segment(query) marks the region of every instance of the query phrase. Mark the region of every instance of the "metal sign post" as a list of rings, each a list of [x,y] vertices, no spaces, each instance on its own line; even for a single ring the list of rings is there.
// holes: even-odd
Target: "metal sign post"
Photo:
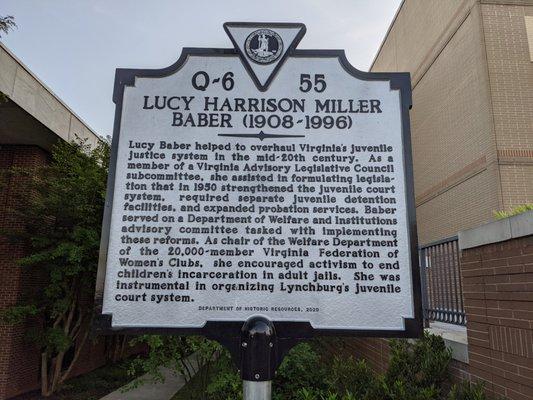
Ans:
[[[272,381],[275,373],[276,361],[277,341],[274,326],[272,322],[266,318],[261,316],[253,316],[245,322],[242,329],[241,350],[242,354],[241,365],[241,375],[243,382],[244,400],[270,400],[272,393]]]
[[[296,49],[307,28],[299,23],[227,23],[223,26],[233,46],[225,49],[185,48],[176,63],[164,69],[117,69],[113,95],[116,111],[96,292],[96,329],[101,333],[203,335],[227,346],[243,377],[245,398],[270,398],[272,377],[283,358],[296,343],[319,335],[397,337],[418,337],[422,331],[422,323],[409,117],[411,102],[410,76],[406,73],[366,73],[352,67],[341,50]]]
[[[243,381],[243,392],[244,400],[270,400],[272,397],[272,381]]]

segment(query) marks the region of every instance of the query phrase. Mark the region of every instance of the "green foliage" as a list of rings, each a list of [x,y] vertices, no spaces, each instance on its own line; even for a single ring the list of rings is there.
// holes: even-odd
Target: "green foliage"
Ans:
[[[7,309],[0,312],[0,321],[5,323],[11,325],[17,324],[22,322],[28,317],[37,315],[39,311],[34,305],[18,305],[20,306],[15,306]]]
[[[484,385],[481,383],[472,383],[465,381],[458,385],[453,385],[453,386],[448,396],[447,400],[485,400],[486,396],[484,392]]]
[[[17,27],[17,25],[13,16],[0,16],[0,33],[2,33],[7,34],[11,30]],[[0,34],[0,38],[2,35]]]
[[[529,204],[520,205],[515,207],[508,211],[495,211],[494,213],[494,217],[498,220],[506,218],[527,212],[533,210],[533,203],[527,203]]]
[[[30,248],[30,255],[19,260],[21,267],[32,268],[35,273],[46,277],[46,283],[38,293],[26,304],[19,305],[9,311],[12,315],[18,312],[20,317],[25,310],[27,315],[37,315],[37,309],[45,321],[45,331],[39,337],[42,346],[52,353],[64,350],[71,340],[70,329],[66,329],[62,323],[70,317],[72,324],[90,313],[90,308],[81,309],[80,299],[92,297],[97,267],[102,216],[104,207],[109,147],[105,142],[92,150],[85,144],[59,142],[54,148],[52,154],[52,164],[37,171],[18,170],[13,172],[21,178],[29,179],[32,195],[20,200],[20,207],[16,211],[24,222],[24,228],[17,232],[10,232],[12,237],[26,242]]]
[[[297,400],[319,400],[322,396],[320,392],[312,389],[306,388],[302,388],[297,391],[295,395]]]
[[[390,340],[390,358],[389,367],[384,377],[382,386],[384,398],[399,399],[408,398],[419,399],[436,399],[440,394],[440,390],[449,379],[448,367],[451,357],[451,350],[447,349],[443,340],[440,336],[425,333],[422,339],[412,342],[405,340]]]
[[[301,389],[306,388],[320,391],[328,389],[327,384],[324,379],[325,373],[324,366],[321,362],[320,357],[313,349],[309,343],[301,343],[291,350],[278,368],[273,387],[273,400],[297,400],[296,393]]]
[[[2,37],[1,33],[7,34],[11,30],[17,27],[13,16],[6,16],[4,17],[0,16],[0,38]],[[4,93],[0,92],[0,103],[8,102],[8,98]]]
[[[312,399],[316,398],[321,400],[328,387],[324,380],[325,370],[321,364],[319,356],[308,343],[302,343],[291,350],[278,369],[274,381],[273,400],[291,400]],[[235,369],[226,353],[221,360],[225,367],[221,368],[207,387],[208,400],[227,400],[242,399],[242,382],[238,373]]]
[[[18,201],[18,206],[12,212],[22,220],[22,229],[5,233],[12,239],[27,246],[29,255],[17,261],[20,265],[45,281],[28,299],[4,312],[3,319],[11,323],[18,323],[30,316],[37,316],[43,323],[42,330],[31,332],[30,338],[40,346],[43,362],[41,369],[43,376],[53,381],[43,383],[43,392],[53,393],[67,377],[78,356],[88,334],[87,326],[92,315],[92,302],[98,262],[101,224],[105,200],[109,153],[109,145],[103,141],[95,148],[90,148],[85,142],[69,143],[60,141],[53,147],[51,164],[37,169],[18,169],[11,171],[15,179],[22,181],[28,186],[28,191]],[[80,343],[69,366],[64,370],[63,361],[65,353],[75,341]]]
[[[440,388],[432,387],[416,387],[409,382],[399,379],[392,382],[388,382],[385,376],[380,376],[369,389],[366,396],[363,398],[366,400],[428,400],[439,399]]]
[[[243,392],[242,382],[237,372],[226,371],[216,375],[213,381],[208,385],[207,390],[208,399],[213,400],[235,400],[239,399],[242,400],[243,396],[242,390]]]
[[[318,390],[304,388],[297,391],[295,399],[300,400],[359,400],[360,398],[350,393],[346,393],[342,395],[336,393],[330,392],[325,393],[325,392]]]
[[[54,400],[97,400],[126,384],[131,378],[127,372],[127,367],[128,361],[124,361],[114,364],[109,364],[85,374],[69,379],[53,397]]]
[[[367,400],[436,400],[445,398],[449,388],[449,374],[448,367],[451,360],[451,350],[447,349],[443,340],[440,336],[425,333],[421,339],[416,341],[402,340],[390,340],[390,355],[389,366],[385,374],[377,377],[374,381],[368,383],[368,390],[362,399]],[[453,400],[463,399],[459,397]]]
[[[233,365],[228,353],[224,352],[220,359],[221,367],[219,371],[215,376],[212,381],[207,387],[206,391],[208,400],[242,400],[243,396],[243,392],[242,381],[238,373]]]
[[[148,345],[149,351],[147,357],[138,357],[131,362],[129,369],[130,375],[135,376],[142,374],[146,374],[148,378],[138,378],[132,381],[126,388],[126,391],[139,386],[147,382],[164,382],[164,377],[159,367],[166,367],[184,376],[186,381],[190,381],[194,376],[199,374],[201,383],[204,389],[202,392],[206,393],[207,381],[210,367],[222,349],[218,343],[201,337],[193,336],[186,337],[176,336],[145,335],[132,340],[131,345],[143,343]]]
[[[142,343],[147,345],[149,350],[147,358],[139,356],[132,361],[129,367],[129,374],[132,376],[143,374],[149,374],[149,382],[162,382],[164,377],[160,370],[161,365],[181,372],[180,361],[191,354],[190,348],[189,348],[185,337],[176,336],[143,335],[133,339],[129,344],[133,346]],[[127,389],[133,389],[145,383],[145,380],[138,378],[129,384]]]
[[[451,359],[451,351],[447,349],[441,336],[426,334],[419,340],[391,340],[389,369],[382,375],[375,375],[365,361],[347,357],[338,356],[329,361],[326,355],[322,360],[316,349],[315,343],[311,344],[304,343],[297,346],[286,356],[274,379],[273,398],[277,400],[463,400],[486,400],[481,386],[466,384],[453,387],[449,393],[449,379],[448,366]],[[208,387],[208,400],[242,399],[242,385],[238,374],[227,360],[226,367],[218,372]],[[322,346],[323,351],[328,346]]]
[[[362,399],[373,385],[376,378],[373,372],[364,360],[357,360],[352,357],[344,358],[337,356],[334,359],[329,371],[325,379],[329,387],[335,390],[335,392],[348,396],[352,396],[357,399]]]

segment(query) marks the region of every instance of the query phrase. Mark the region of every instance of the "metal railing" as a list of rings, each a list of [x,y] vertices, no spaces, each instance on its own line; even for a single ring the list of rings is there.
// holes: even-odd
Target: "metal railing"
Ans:
[[[459,265],[459,254],[458,241],[457,237],[452,237],[425,245],[419,248],[420,265],[422,289],[423,317],[425,321],[436,321],[460,325],[466,325],[466,318],[464,308],[461,275]]]

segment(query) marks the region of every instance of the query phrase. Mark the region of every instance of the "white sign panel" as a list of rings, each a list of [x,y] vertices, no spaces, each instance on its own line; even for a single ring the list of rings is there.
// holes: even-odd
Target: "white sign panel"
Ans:
[[[118,70],[115,91],[117,111],[110,182],[97,295],[102,314],[110,316],[110,328],[158,328],[201,329],[207,322],[247,320],[252,315],[262,315],[276,322],[307,322],[312,329],[414,335],[420,328],[419,288],[409,135],[410,84],[408,74],[376,74],[360,72],[349,65],[341,51],[295,50],[306,28],[299,24],[259,24],[228,23],[225,27],[236,49],[185,49],[176,64],[163,70]]]

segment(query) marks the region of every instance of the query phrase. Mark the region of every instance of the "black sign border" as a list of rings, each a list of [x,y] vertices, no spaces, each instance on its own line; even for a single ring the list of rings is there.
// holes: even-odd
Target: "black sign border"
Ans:
[[[414,318],[404,318],[404,330],[314,329],[309,322],[274,321],[281,356],[300,341],[319,336],[335,336],[401,338],[419,338],[423,331],[420,272],[419,268],[418,247],[410,130],[409,111],[412,106],[412,98],[410,74],[401,72],[363,72],[352,66],[346,58],[344,50],[317,50],[311,49],[299,50],[292,47],[285,57],[322,58],[337,58],[342,67],[353,77],[366,81],[389,81],[391,90],[400,90],[403,155],[405,179],[408,232],[410,243],[412,285],[413,294]],[[111,215],[116,174],[116,168],[122,112],[123,95],[125,86],[134,86],[136,77],[165,77],[175,73],[186,63],[188,56],[231,57],[241,56],[236,49],[226,48],[197,48],[185,47],[176,63],[162,69],[126,69],[120,68],[116,70],[113,97],[113,102],[116,104],[106,200],[103,221],[99,262],[96,284],[93,332],[101,334],[124,334],[131,335],[152,334],[201,335],[219,342],[227,347],[235,357],[239,352],[242,327],[245,321],[208,321],[204,326],[196,328],[124,327],[112,327],[112,314],[102,314],[107,257],[110,232]],[[282,24],[250,23],[243,24],[254,26],[261,25],[270,27]]]

